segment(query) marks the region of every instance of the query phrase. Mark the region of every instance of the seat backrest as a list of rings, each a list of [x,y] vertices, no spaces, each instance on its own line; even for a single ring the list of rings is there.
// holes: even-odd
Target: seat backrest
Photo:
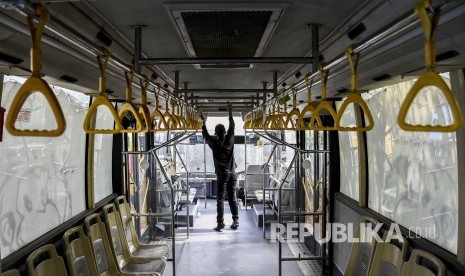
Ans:
[[[12,269],[1,273],[1,276],[21,276],[18,270],[14,269]]]
[[[245,184],[248,193],[252,193],[257,190],[262,190],[263,188],[263,172],[268,173],[269,171],[269,166],[266,166],[262,171],[263,165],[248,165],[247,168],[247,174]],[[265,185],[268,185],[269,181],[269,176],[265,175]],[[255,174],[253,175],[248,175],[250,174]]]
[[[120,215],[116,208],[114,204],[108,204],[103,207],[104,212],[105,222],[108,237],[112,244],[113,252],[116,257],[117,263],[120,269],[125,266],[132,258],[125,235],[121,220]]]
[[[115,201],[115,205],[116,205],[120,215],[129,249],[131,253],[140,248],[141,246],[136,232],[134,223],[132,218],[131,211],[130,207],[126,200],[125,196],[118,196]]]
[[[417,249],[414,249],[408,261],[403,264],[402,270],[400,276],[442,276],[446,275],[446,268],[443,262],[433,255],[425,251]],[[427,262],[424,261],[427,260]]]
[[[67,276],[68,274],[62,257],[58,255],[54,245],[50,244],[41,247],[32,252],[28,257],[26,262],[27,264],[29,275],[34,276]]]
[[[117,267],[116,260],[112,252],[112,248],[108,238],[106,228],[104,224],[101,220],[100,215],[97,213],[89,216],[85,218],[86,231],[91,242],[97,268],[100,276],[115,275],[119,274],[119,269]]]
[[[290,189],[295,189],[294,169],[291,169],[291,170],[286,178],[281,181],[285,181],[285,182],[282,187],[283,187],[282,194],[282,206],[289,206],[293,204],[293,195],[295,191],[296,190],[287,190]]]
[[[394,239],[387,243],[388,237],[388,231],[386,231],[383,236],[383,242],[377,243],[375,251],[369,271],[369,275],[382,275],[382,276],[386,275],[395,276],[400,275],[401,270],[406,257],[407,250],[408,246],[407,240],[399,234],[397,235],[401,237],[400,248],[396,245],[391,242],[395,240]]]
[[[66,251],[66,255],[68,263],[68,268],[71,276],[82,276],[97,275],[97,269],[92,249],[90,245],[89,239],[85,235],[82,227],[78,226],[72,228],[65,232],[64,236],[64,240]]]
[[[362,222],[364,223],[365,229],[361,229],[359,225],[356,230],[354,238],[360,241],[352,243],[352,245],[347,265],[345,270],[344,275],[353,276],[361,276],[368,275],[368,273],[375,250],[376,249],[377,241],[370,233],[373,228],[380,222],[372,218],[368,217],[363,217]],[[364,232],[363,239],[361,234],[362,230]]]

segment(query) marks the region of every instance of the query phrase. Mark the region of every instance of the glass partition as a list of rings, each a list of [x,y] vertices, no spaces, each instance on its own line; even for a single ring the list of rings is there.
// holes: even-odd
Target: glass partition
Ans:
[[[410,132],[401,130],[396,122],[399,109],[409,89],[414,83],[414,79],[381,89],[372,91],[366,95],[368,105],[373,115],[375,126],[372,131],[367,132],[367,142],[370,185],[369,190],[369,207],[409,229],[413,235],[417,234],[448,250],[453,253],[457,253],[458,213],[458,197],[457,150],[456,133]],[[430,87],[426,87],[416,98],[407,116],[407,120],[412,124],[447,124],[452,119],[449,108],[442,95]],[[444,75],[445,82],[449,83],[448,75]]]
[[[338,134],[339,142],[340,164],[340,192],[359,202],[359,188],[360,184],[359,179],[360,174],[359,169],[359,157],[357,131],[339,131]],[[354,111],[354,105],[350,104],[346,109],[341,119],[341,125],[345,126],[354,127],[356,126],[356,121]],[[336,103],[337,109],[339,109],[345,99],[342,101]]]
[[[0,212],[0,230],[1,254],[3,258],[85,210],[86,206],[85,184],[85,153],[86,137],[82,127],[89,103],[89,97],[74,91],[54,87],[52,88],[65,115],[67,125],[65,133],[58,137],[13,137],[7,131],[3,131],[3,140],[0,144]],[[45,98],[39,92],[29,96],[24,104],[19,117],[16,122],[17,128],[40,129],[50,129],[56,126],[52,112]],[[26,79],[6,76],[3,86],[1,106],[9,110],[13,98]]]

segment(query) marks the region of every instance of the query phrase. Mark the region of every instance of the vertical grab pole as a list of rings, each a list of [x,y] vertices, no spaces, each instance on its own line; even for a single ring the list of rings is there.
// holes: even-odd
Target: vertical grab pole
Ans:
[[[189,181],[189,172],[187,169],[186,165],[183,160],[180,153],[177,148],[175,144],[173,147],[174,147],[175,152],[178,156],[186,172],[187,190],[187,195],[186,193],[187,199],[187,203],[189,203],[189,194],[190,190]],[[189,232],[190,230],[189,221],[190,223],[189,206],[191,204],[187,204],[186,208],[187,216],[186,220],[187,224],[187,238],[189,238]]]
[[[177,275],[176,274],[176,268],[175,264],[176,260],[175,249],[175,230],[174,223],[175,219],[174,200],[174,191],[173,184],[171,180],[171,178],[166,171],[161,162],[155,151],[151,152],[158,164],[160,168],[160,170],[169,184],[170,189],[171,193],[170,199],[171,201],[171,226],[172,250],[172,256],[173,276]]]
[[[327,231],[326,227],[327,219],[326,221],[327,211],[327,198],[326,194],[327,188],[327,153],[323,153],[323,166],[322,171],[323,175],[322,180],[323,178],[322,205],[322,228],[323,238],[326,239],[327,235],[326,231]],[[327,260],[326,258],[327,254],[326,249],[326,243],[322,243],[322,258],[323,256],[322,267],[323,275],[328,275],[328,272],[326,268],[326,264]]]
[[[244,198],[245,208],[247,212],[247,195],[246,191],[247,175],[247,138],[247,129],[245,129],[244,136],[245,153],[244,154],[245,163],[244,178]],[[251,119],[253,122],[253,112],[252,115]]]
[[[204,151],[204,177],[205,193],[204,199],[205,201],[205,210],[207,207],[207,197],[206,190],[207,184],[206,184],[207,179],[206,174],[207,174],[206,169],[206,148],[205,139],[203,139]],[[213,189],[213,187],[210,188]]]
[[[296,151],[287,169],[282,182],[280,184],[279,182],[278,193],[278,223],[281,223],[282,217],[282,187],[285,182],[287,182],[287,178],[290,172],[291,171],[295,161],[298,153],[297,152],[299,151]],[[282,276],[282,260],[283,262],[282,253],[282,246],[281,241],[278,241],[279,261],[279,276]]]
[[[266,205],[265,200],[265,179],[266,175],[265,168],[267,168],[270,162],[277,147],[277,145],[278,144],[274,143],[272,150],[268,159],[262,169],[263,173],[263,226],[262,224],[263,230],[263,237],[266,238],[265,223],[266,225],[265,212]],[[270,193],[270,197],[271,199],[271,195]]]

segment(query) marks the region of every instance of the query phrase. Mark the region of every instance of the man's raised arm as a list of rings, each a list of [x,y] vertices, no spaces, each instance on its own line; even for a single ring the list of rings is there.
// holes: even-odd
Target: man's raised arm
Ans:
[[[230,107],[228,108],[229,116],[229,127],[227,133],[228,136],[229,134],[229,137],[234,136],[235,125],[232,115],[232,108]]]
[[[208,132],[206,126],[205,121],[206,121],[203,115],[204,114],[200,114],[200,116],[203,122],[202,129],[202,135],[205,140],[205,141],[208,145],[211,139],[211,137]]]

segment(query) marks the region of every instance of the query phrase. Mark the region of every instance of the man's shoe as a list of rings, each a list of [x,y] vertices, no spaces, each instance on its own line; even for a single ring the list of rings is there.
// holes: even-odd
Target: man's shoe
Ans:
[[[239,223],[238,220],[233,220],[233,222],[230,228],[234,230],[235,230],[239,227]]]
[[[220,232],[222,231],[220,230],[225,228],[225,224],[223,223],[217,223],[217,226],[213,229],[216,231]]]

